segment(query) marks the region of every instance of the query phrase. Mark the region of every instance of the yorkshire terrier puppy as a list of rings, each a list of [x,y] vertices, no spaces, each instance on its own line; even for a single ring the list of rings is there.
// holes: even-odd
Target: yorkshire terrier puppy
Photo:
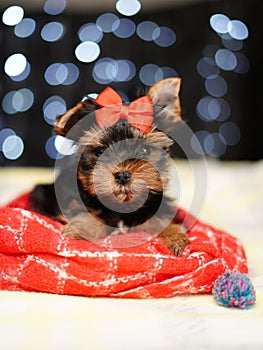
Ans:
[[[119,95],[112,89],[108,87],[94,99],[88,97],[58,118],[54,126],[55,133],[76,141],[76,150],[61,170],[59,175],[53,184],[37,185],[33,190],[30,197],[32,209],[42,214],[49,216],[65,223],[63,234],[69,237],[86,240],[98,240],[114,234],[119,234],[133,230],[144,230],[161,240],[175,255],[179,256],[189,242],[187,235],[181,225],[173,223],[174,212],[169,199],[164,193],[168,183],[169,171],[169,150],[174,141],[167,135],[181,119],[181,112],[179,96],[180,84],[180,78],[169,78],[160,81],[148,89],[148,95],[140,98],[129,104],[123,104]]]

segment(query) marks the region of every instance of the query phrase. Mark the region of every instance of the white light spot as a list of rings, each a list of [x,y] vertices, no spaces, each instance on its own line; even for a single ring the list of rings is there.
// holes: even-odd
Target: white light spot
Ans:
[[[22,54],[21,53],[17,53],[8,57],[5,63],[4,68],[5,73],[10,76],[16,76],[22,74],[26,67],[27,63],[26,57]]]
[[[2,20],[5,25],[12,26],[17,25],[22,19],[24,15],[24,11],[22,7],[18,6],[9,6],[4,12],[2,16]]]
[[[22,154],[24,149],[24,144],[21,138],[16,135],[9,135],[4,141],[2,146],[2,150],[3,154],[7,159],[12,160],[18,159]]]
[[[215,14],[210,17],[210,25],[213,30],[220,34],[223,34],[228,32],[229,31],[229,27],[230,19],[226,16],[222,14]]]
[[[135,0],[119,0],[118,2],[117,0],[116,7],[117,11],[123,15],[128,16],[132,16],[139,12],[141,8],[141,4],[139,1]]]
[[[229,33],[231,36],[232,37],[237,40],[242,40],[247,39],[249,34],[247,26],[241,21],[237,20],[232,20],[228,25]]]
[[[97,59],[100,53],[100,48],[98,44],[94,42],[88,41],[86,41],[81,43],[76,47],[75,54],[78,60],[85,63],[91,62]]]
[[[62,155],[71,155],[75,153],[77,146],[73,143],[75,142],[59,135],[55,136],[54,145],[57,151]]]

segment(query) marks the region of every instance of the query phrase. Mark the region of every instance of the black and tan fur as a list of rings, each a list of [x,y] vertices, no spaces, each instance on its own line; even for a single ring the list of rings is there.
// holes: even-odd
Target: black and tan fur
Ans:
[[[69,133],[72,139],[76,141],[78,149],[72,157],[78,160],[76,178],[79,195],[71,190],[70,180],[74,170],[69,161],[56,180],[55,184],[36,186],[31,195],[31,203],[34,210],[66,223],[62,234],[78,239],[93,240],[107,237],[108,235],[130,231],[135,227],[154,234],[158,230],[158,238],[176,255],[180,255],[188,243],[188,239],[181,226],[173,223],[164,226],[165,220],[173,214],[169,199],[164,194],[169,178],[169,150],[173,142],[164,130],[171,130],[181,118],[181,112],[179,98],[180,78],[170,78],[158,82],[149,89],[148,93],[154,108],[154,122],[149,132],[145,133],[132,126],[123,119],[108,128],[99,129],[96,123],[93,112],[100,107],[91,98],[79,103],[58,119],[54,126],[55,133],[65,136]],[[64,208],[59,207],[56,198],[55,189],[64,195]],[[139,206],[141,196],[147,194],[143,204]],[[79,122],[85,117],[87,121],[84,128]],[[128,212],[120,210],[124,205],[128,207]],[[62,216],[62,212],[67,214],[66,218]]]

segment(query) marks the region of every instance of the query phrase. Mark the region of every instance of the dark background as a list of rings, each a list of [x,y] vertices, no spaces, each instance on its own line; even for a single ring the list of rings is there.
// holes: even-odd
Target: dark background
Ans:
[[[167,26],[175,31],[177,38],[176,43],[170,47],[162,48],[151,42],[145,42],[135,35],[127,39],[121,39],[110,33],[105,35],[100,44],[101,52],[100,57],[125,58],[133,61],[138,69],[147,63],[173,67],[182,79],[181,97],[182,115],[193,131],[204,130],[217,132],[220,122],[216,121],[207,123],[199,119],[196,113],[196,105],[200,98],[207,95],[204,85],[204,78],[199,75],[196,66],[205,46],[209,44],[223,48],[221,38],[210,28],[209,17],[216,13],[223,13],[231,19],[237,19],[243,21],[249,29],[249,37],[243,41],[243,48],[239,51],[248,58],[250,67],[247,73],[240,74],[230,71],[220,71],[220,75],[225,79],[229,88],[224,98],[231,107],[231,114],[228,120],[233,122],[239,127],[241,135],[240,141],[236,145],[227,147],[225,153],[218,158],[222,160],[257,160],[263,157],[262,73],[263,58],[262,49],[262,24],[263,2],[259,0],[227,0],[225,1],[205,1],[163,9],[142,11],[130,18],[137,24],[146,20],[151,20],[162,26]],[[51,166],[55,161],[49,158],[45,151],[45,142],[51,134],[51,127],[43,119],[42,104],[50,95],[59,95],[66,101],[68,109],[89,92],[100,92],[105,86],[96,83],[92,78],[92,70],[95,62],[87,63],[78,62],[73,52],[80,41],[77,35],[78,29],[87,22],[94,22],[102,12],[76,13],[72,14],[65,12],[56,16],[47,15],[43,10],[33,11],[25,7],[25,17],[34,18],[38,26],[30,37],[23,39],[14,36],[14,27],[9,27],[0,22],[0,62],[1,66],[0,87],[1,101],[6,92],[26,87],[33,91],[35,98],[33,105],[28,111],[7,116],[0,104],[0,128],[11,128],[23,139],[25,147],[23,154],[17,160],[7,160],[0,151],[0,165],[5,166]],[[45,69],[53,62],[73,62],[80,68],[80,76],[74,84],[67,86],[50,86],[43,78]],[[5,74],[3,69],[5,60],[14,52],[23,52],[31,63],[31,73],[25,81],[14,82]],[[45,23],[56,20],[66,25],[66,32],[62,39],[53,43],[44,42],[39,33]],[[113,88],[124,91],[132,101],[138,88],[142,85],[136,73],[135,78],[125,83],[110,83]],[[0,3],[1,14],[9,6]],[[112,9],[112,13],[122,16]]]

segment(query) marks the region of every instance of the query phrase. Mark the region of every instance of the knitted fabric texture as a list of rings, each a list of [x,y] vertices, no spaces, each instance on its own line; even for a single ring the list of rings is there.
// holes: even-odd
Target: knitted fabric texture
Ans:
[[[31,211],[28,202],[28,194],[24,194],[0,210],[0,289],[14,291],[34,291],[72,295],[113,297],[126,298],[160,298],[185,294],[212,293],[213,283],[217,277],[225,272],[234,270],[243,273],[248,273],[246,256],[242,244],[238,239],[226,232],[198,220],[193,216],[182,209],[177,207],[175,222],[189,224],[188,235],[190,242],[180,257],[176,257],[156,238],[148,240],[141,244],[122,248],[111,248],[111,243],[114,247],[114,240],[135,240],[147,234],[142,232],[137,232],[113,236],[108,239],[108,245],[97,244],[93,242],[70,239],[61,235],[63,225],[51,219]]]

